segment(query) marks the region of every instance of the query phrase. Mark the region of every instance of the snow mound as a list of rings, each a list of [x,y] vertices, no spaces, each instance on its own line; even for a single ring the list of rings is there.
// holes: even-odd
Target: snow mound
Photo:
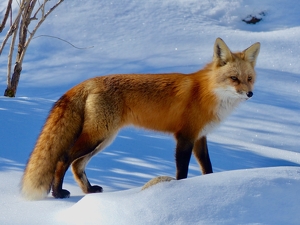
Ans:
[[[296,167],[272,167],[270,168],[264,168],[223,172],[176,181],[165,182],[161,183],[142,191],[138,188],[125,191],[97,194],[88,195],[70,208],[59,213],[58,220],[69,224],[189,224],[239,224],[243,223],[258,224],[296,224],[300,218],[298,204],[300,200],[299,190],[300,182],[300,168]]]

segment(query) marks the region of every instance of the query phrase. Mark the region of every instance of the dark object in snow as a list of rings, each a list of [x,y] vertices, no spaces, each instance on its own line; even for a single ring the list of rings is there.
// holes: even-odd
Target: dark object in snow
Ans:
[[[265,12],[262,12],[257,15],[249,15],[244,19],[242,19],[242,21],[248,24],[255,24],[261,21],[262,19],[262,17],[266,15]]]

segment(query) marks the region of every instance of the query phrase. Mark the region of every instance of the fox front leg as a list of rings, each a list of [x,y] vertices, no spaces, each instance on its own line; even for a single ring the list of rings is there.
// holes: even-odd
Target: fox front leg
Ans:
[[[193,150],[194,155],[198,162],[202,171],[202,174],[208,174],[213,172],[212,167],[208,151],[207,143],[207,139],[205,135],[204,137],[199,138],[195,143]]]
[[[177,143],[175,156],[176,160],[176,179],[178,180],[187,178],[188,172],[188,168],[190,160],[193,147],[193,142],[181,135],[177,135],[176,140],[177,138]]]

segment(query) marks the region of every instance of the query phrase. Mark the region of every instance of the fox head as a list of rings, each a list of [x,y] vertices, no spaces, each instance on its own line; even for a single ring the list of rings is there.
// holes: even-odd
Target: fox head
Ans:
[[[257,57],[259,53],[260,47],[260,43],[256,43],[252,45],[248,48],[241,52],[236,53],[232,53],[225,43],[221,38],[217,38],[214,45],[214,54],[213,58],[214,70],[215,75],[214,75],[216,87],[216,92],[219,97],[223,99],[242,100],[247,100],[253,96],[253,88],[256,77],[256,74],[254,69],[256,62]]]

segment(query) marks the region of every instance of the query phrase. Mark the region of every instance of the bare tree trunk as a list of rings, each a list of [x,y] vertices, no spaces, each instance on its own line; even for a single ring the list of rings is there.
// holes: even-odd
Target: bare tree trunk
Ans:
[[[11,78],[10,83],[8,83],[7,88],[5,91],[4,96],[11,97],[15,97],[22,69],[22,57],[26,40],[27,38],[28,27],[30,23],[32,11],[36,3],[36,0],[33,0],[28,4],[24,6],[24,8],[21,23],[20,21],[19,38],[18,50],[17,52],[16,61],[14,69],[14,71]],[[10,64],[9,62],[8,65]]]
[[[19,23],[16,23],[16,27],[17,26],[12,35],[12,39],[8,56],[7,74],[7,89],[5,91],[4,96],[14,97],[16,92],[16,89],[15,91],[11,90],[12,85],[11,84],[11,75],[10,77],[12,66],[12,59],[14,50],[15,42],[17,36],[17,32],[16,31],[18,28]]]
[[[46,0],[42,3],[39,2],[39,6],[36,10],[33,16],[31,16],[35,8],[37,0],[33,0],[25,1],[27,0],[22,0],[19,12],[13,24],[10,28],[0,48],[0,56],[3,49],[9,37],[9,36],[13,35],[9,53],[8,56],[8,66],[7,83],[7,87],[4,93],[4,96],[11,97],[15,97],[17,90],[22,69],[22,65],[25,54],[29,44],[37,30],[47,17],[59,4],[63,2],[63,0],[58,0],[58,2],[51,7],[49,11],[45,14],[45,4],[50,0]],[[11,66],[12,56],[14,51],[14,47],[16,36],[18,29],[19,31],[19,41],[15,64],[14,69],[12,76],[11,75]],[[34,28],[32,32],[29,32],[28,28],[32,20],[38,20],[36,16],[40,12],[41,14],[41,18]],[[21,15],[22,17],[21,23],[20,20]],[[28,40],[27,37],[28,32],[29,34]]]
[[[22,67],[21,67],[20,63],[16,62],[14,69],[13,75],[11,80],[10,83],[9,88],[8,86],[4,93],[4,96],[9,97],[15,97],[15,96],[17,89],[21,72],[22,71]]]

